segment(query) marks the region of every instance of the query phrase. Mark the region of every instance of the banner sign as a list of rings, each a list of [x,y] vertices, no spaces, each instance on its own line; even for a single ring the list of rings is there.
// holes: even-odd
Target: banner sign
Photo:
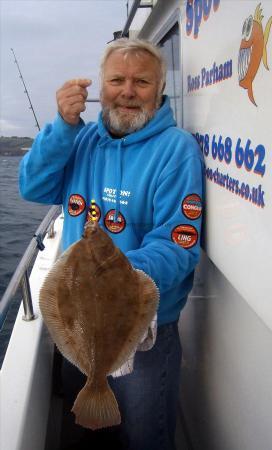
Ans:
[[[272,2],[268,0],[256,1],[239,0],[235,1],[221,0],[188,0],[183,2],[182,11],[182,64],[183,86],[183,127],[195,135],[199,143],[205,159],[206,193],[206,251],[209,257],[267,325],[272,329],[272,297],[270,280],[272,279],[272,168]]]

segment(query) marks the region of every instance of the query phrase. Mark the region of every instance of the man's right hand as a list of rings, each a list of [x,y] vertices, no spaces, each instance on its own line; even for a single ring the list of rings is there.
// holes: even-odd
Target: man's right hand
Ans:
[[[80,113],[86,110],[85,102],[87,98],[88,94],[87,87],[91,85],[91,79],[74,79],[69,81],[68,81],[57,91],[56,96],[57,100],[58,110],[64,121],[72,125],[77,125],[80,120]]]

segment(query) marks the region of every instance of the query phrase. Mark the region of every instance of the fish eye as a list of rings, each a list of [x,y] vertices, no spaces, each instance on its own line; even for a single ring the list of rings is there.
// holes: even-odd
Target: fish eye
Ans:
[[[246,39],[248,40],[251,35],[252,30],[253,26],[253,18],[251,15],[248,19],[247,23],[246,32]]]
[[[249,16],[245,21],[243,25],[242,32],[242,38],[246,40],[250,40],[248,39],[250,38],[253,26],[253,17],[251,16]]]
[[[244,38],[246,33],[247,24],[247,20],[248,20],[247,18],[244,22],[242,29],[242,38]]]

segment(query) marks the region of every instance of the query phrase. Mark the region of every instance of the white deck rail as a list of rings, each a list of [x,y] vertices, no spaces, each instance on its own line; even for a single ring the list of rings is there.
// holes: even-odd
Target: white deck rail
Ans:
[[[58,256],[62,233],[63,219],[59,216],[55,223],[54,237],[47,235],[43,242],[45,247],[43,251],[39,251],[29,279],[29,284],[33,305],[32,310],[35,320],[26,321],[21,318],[26,315],[22,304],[19,310],[0,373],[0,449],[7,450],[43,450],[45,443],[48,415],[50,405],[52,368],[54,348],[53,343],[44,325],[39,308],[39,292],[44,279]],[[16,279],[9,292],[14,290],[18,280]],[[30,246],[36,246],[35,238]],[[25,262],[22,266],[22,275],[24,272]],[[54,210],[54,217],[58,210]]]

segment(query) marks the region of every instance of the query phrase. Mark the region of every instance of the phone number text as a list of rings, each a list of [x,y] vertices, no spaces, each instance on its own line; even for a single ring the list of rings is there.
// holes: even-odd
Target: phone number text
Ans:
[[[201,134],[197,132],[194,135],[199,144],[202,151],[205,157],[211,155],[213,159],[228,164],[234,159],[236,165],[239,169],[244,168],[249,172],[252,171],[256,174],[263,177],[266,169],[265,158],[266,151],[264,145],[260,144],[256,146],[253,145],[250,139],[242,141],[242,139],[233,140],[229,137],[216,136],[215,134],[211,137],[207,134]]]

